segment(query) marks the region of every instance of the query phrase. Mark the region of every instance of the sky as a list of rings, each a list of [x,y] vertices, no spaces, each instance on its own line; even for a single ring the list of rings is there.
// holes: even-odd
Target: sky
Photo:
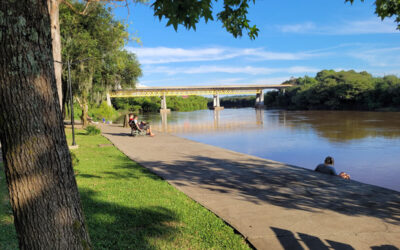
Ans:
[[[166,28],[166,21],[155,18],[149,4],[131,4],[128,8],[122,7],[113,9],[116,17],[128,24],[128,30],[132,38],[139,38],[140,42],[131,41],[126,45],[126,49],[136,54],[141,64],[143,75],[139,80],[139,86],[185,86],[208,85],[279,84],[292,77],[313,76],[322,69],[367,71],[375,76],[394,75],[400,76],[400,32],[391,18],[383,21],[375,15],[373,1],[367,0],[363,3],[357,1],[352,5],[341,0],[284,0],[280,1],[264,0],[257,0],[249,9],[250,25],[256,24],[260,30],[257,38],[253,41],[245,35],[240,38],[235,38],[224,29],[220,21],[200,22],[195,31],[179,26],[177,33],[171,26]],[[214,17],[221,9],[221,0],[213,5]]]

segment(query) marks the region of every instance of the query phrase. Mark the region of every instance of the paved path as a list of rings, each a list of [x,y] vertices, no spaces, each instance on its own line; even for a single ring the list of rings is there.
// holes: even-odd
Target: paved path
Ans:
[[[104,136],[108,139],[130,158],[165,179],[172,185],[216,214],[240,232],[257,249],[400,249],[400,193],[378,187],[320,174],[309,170],[239,153],[165,134],[159,134],[155,137],[129,137],[129,130],[115,125],[100,125]]]

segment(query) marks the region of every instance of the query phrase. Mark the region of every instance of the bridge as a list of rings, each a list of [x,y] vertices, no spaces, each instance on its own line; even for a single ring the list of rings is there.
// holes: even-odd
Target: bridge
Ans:
[[[160,112],[168,112],[166,100],[166,96],[178,96],[201,95],[211,95],[214,97],[213,104],[213,108],[216,110],[220,110],[224,108],[220,106],[220,95],[243,95],[256,94],[256,100],[255,107],[258,108],[264,107],[264,99],[263,90],[268,89],[272,89],[283,90],[294,85],[289,84],[269,85],[263,84],[265,85],[233,85],[211,86],[195,86],[161,87],[137,87],[136,89],[116,90],[110,91],[107,95],[107,104],[111,107],[111,98],[143,97],[156,96],[161,97],[161,108]]]

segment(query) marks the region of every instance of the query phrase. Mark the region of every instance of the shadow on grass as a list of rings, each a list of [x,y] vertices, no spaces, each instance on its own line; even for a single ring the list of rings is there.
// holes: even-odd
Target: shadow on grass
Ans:
[[[82,174],[78,173],[78,174],[75,175],[83,178],[98,178],[98,179],[103,177],[95,175],[89,174]]]
[[[147,169],[141,166],[137,163],[131,160],[124,155],[119,155],[121,156],[116,156],[112,158],[116,160],[114,161],[123,163],[118,165],[113,165],[113,168],[117,171],[105,171],[101,173],[108,175],[107,176],[106,178],[119,179],[136,179],[139,177],[138,176],[155,180],[161,180],[161,177],[158,176],[151,172]]]
[[[0,249],[6,249],[10,250],[14,249],[18,249],[18,243],[14,225],[12,222],[10,223],[3,222],[3,221],[0,215]]]
[[[176,216],[172,211],[158,206],[143,208],[124,207],[112,202],[107,202],[99,200],[95,191],[88,189],[80,189],[80,193],[81,197],[87,224],[89,228],[89,232],[94,249],[156,249],[157,247],[150,240],[158,241],[156,240],[162,238],[164,239],[173,238],[177,231],[173,227]]]
[[[12,219],[12,209],[9,202],[9,198],[7,188],[7,186],[4,174],[4,168],[1,162],[1,147],[0,150],[0,249],[18,249],[18,243],[15,228]]]

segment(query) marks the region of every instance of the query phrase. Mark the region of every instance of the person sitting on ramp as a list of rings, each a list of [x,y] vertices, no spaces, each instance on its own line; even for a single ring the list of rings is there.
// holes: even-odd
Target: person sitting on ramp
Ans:
[[[342,172],[338,175],[334,167],[333,168],[334,162],[334,161],[333,157],[329,156],[327,157],[326,157],[324,162],[323,164],[319,164],[316,168],[315,171],[325,174],[331,175],[338,176],[344,179],[350,179],[350,175],[344,172]]]
[[[134,136],[139,135],[148,135],[152,137],[156,135],[153,133],[152,133],[150,125],[144,122],[143,121],[139,123],[138,120],[138,116],[136,115],[130,114],[129,123],[130,126],[132,130],[131,134]]]

